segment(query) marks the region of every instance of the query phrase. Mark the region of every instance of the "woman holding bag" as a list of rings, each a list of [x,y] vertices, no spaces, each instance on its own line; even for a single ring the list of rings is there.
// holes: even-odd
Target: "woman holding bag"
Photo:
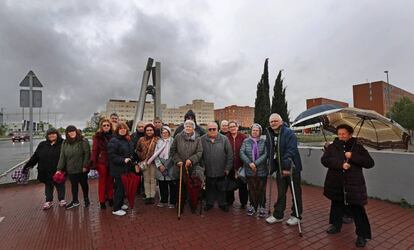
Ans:
[[[265,193],[268,171],[266,164],[266,160],[267,154],[265,144],[265,139],[260,138],[262,131],[262,127],[258,124],[253,124],[251,130],[251,136],[244,140],[240,150],[240,157],[244,164],[245,171],[247,179],[248,186],[251,205],[248,210],[247,215],[252,216],[258,212],[258,216],[262,218],[266,217],[265,204]]]
[[[145,136],[140,138],[138,141],[137,149],[136,151],[140,160],[140,165],[143,169],[145,193],[146,197],[145,200],[145,204],[154,204],[155,202],[156,185],[156,181],[155,177],[156,167],[154,163],[148,161],[154,153],[159,138],[155,136],[155,128],[153,124],[147,124],[144,128]]]
[[[151,159],[155,156],[156,173],[156,177],[158,181],[159,185],[160,193],[160,201],[157,207],[164,207],[175,208],[176,202],[176,178],[179,173],[175,173],[170,153],[170,149],[173,142],[173,138],[171,136],[171,129],[167,126],[163,126],[161,130],[161,138],[158,142],[156,147],[154,156],[148,161],[151,162]]]

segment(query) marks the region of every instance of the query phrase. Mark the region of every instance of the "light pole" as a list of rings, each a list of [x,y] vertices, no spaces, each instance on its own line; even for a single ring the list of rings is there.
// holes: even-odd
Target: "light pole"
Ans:
[[[387,78],[387,84],[388,100],[388,109],[389,117],[392,121],[391,106],[391,95],[390,91],[389,76],[389,72],[390,71],[386,70],[383,72],[386,74]]]

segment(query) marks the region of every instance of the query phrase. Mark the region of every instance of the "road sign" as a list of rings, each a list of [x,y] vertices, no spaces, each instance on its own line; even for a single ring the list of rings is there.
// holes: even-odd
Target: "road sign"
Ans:
[[[29,100],[30,98],[29,93],[30,95],[30,90],[21,89],[20,92],[20,107],[25,108],[31,107],[30,106],[30,102]],[[33,108],[41,108],[42,106],[42,91],[40,90],[33,90],[33,101],[32,99]]]
[[[41,83],[37,77],[34,73],[33,71],[29,71],[29,72],[21,82],[19,86],[22,87],[30,87],[29,80],[29,76],[33,76],[33,86],[31,87],[43,87]]]

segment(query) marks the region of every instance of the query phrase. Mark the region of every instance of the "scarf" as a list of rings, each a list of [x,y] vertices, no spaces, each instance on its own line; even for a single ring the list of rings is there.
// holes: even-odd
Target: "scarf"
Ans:
[[[169,153],[170,147],[168,147],[169,141],[170,143],[170,138],[166,139],[164,139],[164,143],[162,147],[162,150],[159,156],[160,158],[164,159],[168,159],[169,157]]]
[[[253,142],[252,153],[253,161],[256,161],[259,157],[259,153],[258,144],[259,138],[254,138],[252,137]]]

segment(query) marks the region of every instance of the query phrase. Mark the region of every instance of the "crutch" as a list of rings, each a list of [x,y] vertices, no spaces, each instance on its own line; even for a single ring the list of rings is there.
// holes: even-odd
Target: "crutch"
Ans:
[[[180,220],[181,214],[181,205],[182,189],[182,170],[183,164],[180,164],[179,185],[179,195],[178,200],[179,198],[178,203],[178,220]]]
[[[290,173],[290,178],[292,194],[294,202],[294,204],[296,215],[297,216],[299,217],[297,202],[295,192],[293,180],[293,170],[295,169],[294,164],[292,164],[291,170]],[[301,221],[298,217],[298,224],[299,236],[302,237],[303,237],[301,225]],[[291,162],[293,163],[293,161]]]

